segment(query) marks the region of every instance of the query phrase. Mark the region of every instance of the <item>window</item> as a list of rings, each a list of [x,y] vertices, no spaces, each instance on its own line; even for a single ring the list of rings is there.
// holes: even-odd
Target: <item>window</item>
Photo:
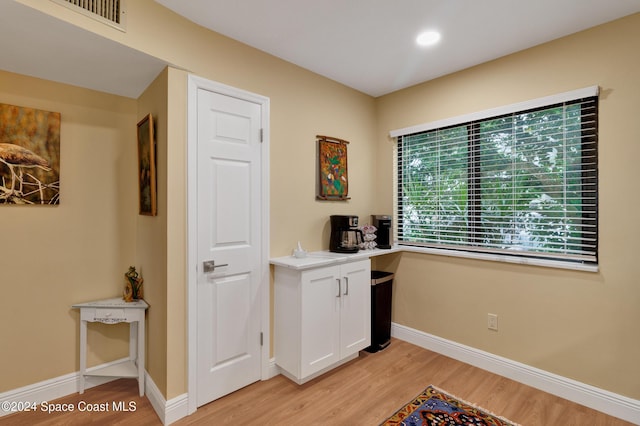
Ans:
[[[436,248],[494,253],[597,264],[598,235],[597,216],[597,152],[598,100],[596,87],[444,121],[392,132],[392,136],[397,137],[397,192],[398,242],[402,245],[415,245]]]

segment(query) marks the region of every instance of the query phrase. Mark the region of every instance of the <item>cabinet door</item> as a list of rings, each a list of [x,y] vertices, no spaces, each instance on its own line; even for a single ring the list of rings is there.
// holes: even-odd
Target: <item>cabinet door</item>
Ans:
[[[369,259],[341,265],[342,293],[340,298],[341,308],[341,358],[354,354],[367,347],[371,344],[371,288],[370,284],[371,274],[370,262]]]
[[[302,302],[301,311],[301,376],[305,377],[323,369],[340,360],[340,310],[339,267],[328,267],[315,269],[303,272],[301,279],[302,290],[301,295]]]

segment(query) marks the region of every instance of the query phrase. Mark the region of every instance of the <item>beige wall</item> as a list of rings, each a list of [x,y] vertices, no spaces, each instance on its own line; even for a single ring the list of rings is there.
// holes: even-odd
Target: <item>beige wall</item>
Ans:
[[[631,124],[638,115],[639,87],[633,76],[640,64],[633,40],[639,39],[640,17],[635,16],[378,99],[374,99],[183,20],[151,0],[128,2],[127,33],[109,29],[51,2],[19,0],[24,3],[176,65],[162,73],[137,101],[3,73],[0,77],[0,101],[62,112],[63,205],[49,210],[3,208],[3,219],[29,230],[26,234],[13,227],[0,251],[0,257],[17,266],[1,276],[10,296],[0,301],[2,310],[17,315],[17,320],[0,326],[10,359],[0,371],[0,392],[77,371],[77,313],[68,308],[71,303],[119,294],[124,271],[133,261],[140,265],[145,278],[145,295],[152,305],[149,311],[148,370],[167,400],[186,392],[186,159],[186,81],[187,71],[271,98],[270,218],[271,257],[287,255],[299,239],[308,250],[327,249],[329,214],[356,214],[366,219],[370,213],[391,212],[391,168],[388,130],[595,84],[601,85],[601,273],[591,274],[413,254],[394,256],[378,265],[397,270],[394,321],[632,397],[640,397],[637,381],[640,350],[636,339],[640,296],[632,268],[638,231],[632,216],[638,207],[630,200],[624,210],[616,209],[624,191],[632,192],[633,162],[637,155],[638,131]],[[137,216],[135,126],[146,112],[153,112],[158,121],[159,211],[157,219]],[[315,137],[319,133],[349,140],[350,202],[316,202],[315,198]],[[126,350],[126,331],[108,329],[92,337],[95,349],[107,349],[104,361],[116,358]],[[26,240],[43,236],[44,243],[28,256],[43,268],[32,268],[24,255]],[[13,300],[31,300],[43,320],[31,320]],[[500,314],[500,332],[491,334],[486,330],[486,312]],[[100,153],[100,163],[90,162]],[[92,362],[104,360],[93,355]]]
[[[167,150],[167,157],[172,160],[167,163],[167,187],[166,191],[167,203],[167,297],[169,309],[167,311],[167,346],[166,350],[167,362],[167,394],[175,396],[182,394],[187,388],[187,342],[186,327],[187,308],[186,304],[187,294],[185,281],[186,269],[186,190],[186,131],[186,81],[187,75],[184,71],[168,69],[168,109]]]
[[[2,348],[0,352],[0,392],[70,373],[79,370],[78,345],[79,312],[70,306],[74,304],[121,294],[125,272],[130,264],[135,264],[137,203],[135,133],[136,104],[133,100],[0,71],[0,102],[61,113],[61,163],[60,184],[61,204],[57,206],[2,206],[0,213],[3,229],[0,247],[2,296],[0,300]],[[89,329],[89,366],[128,356],[128,330],[126,325],[108,326],[97,324]]]
[[[186,391],[186,299],[185,276],[186,244],[186,168],[186,72],[167,67],[138,99],[138,121],[151,112],[155,121],[157,145],[157,157],[158,211],[156,217],[137,216],[137,257],[141,272],[145,278],[145,299],[150,305],[147,317],[147,361],[146,368],[158,388],[166,395],[179,395]]]
[[[130,251],[145,277],[145,297],[151,305],[148,315],[147,368],[153,380],[168,400],[187,391],[186,338],[186,96],[187,72],[177,68],[188,70],[197,75],[269,97],[271,102],[270,167],[271,176],[270,243],[271,257],[288,255],[299,239],[305,248],[316,250],[328,248],[329,214],[354,214],[366,217],[371,214],[375,200],[375,99],[283,61],[192,24],[150,0],[128,2],[126,33],[105,27],[93,20],[49,2],[18,0],[22,3],[176,65],[162,73],[133,106],[129,120],[134,124],[149,111],[158,116],[158,218],[138,217],[136,203],[132,208],[132,226],[127,234],[138,246]],[[338,137],[349,141],[350,202],[320,202],[315,200],[316,134]],[[68,351],[60,346],[69,362],[62,370],[65,374],[76,370],[74,341],[71,335]],[[54,375],[37,373],[27,379],[17,373],[15,382],[10,388],[50,378]],[[135,133],[129,130],[131,143],[135,145]],[[117,286],[107,294],[121,290],[119,281]],[[137,202],[136,188],[132,188],[132,194]],[[116,250],[113,245],[104,250]]]
[[[136,120],[140,120],[148,114],[152,114],[155,124],[157,168],[157,216],[138,215],[136,225],[137,251],[136,255],[138,268],[145,280],[144,298],[150,306],[147,315],[147,361],[145,366],[158,388],[164,392],[166,388],[167,352],[167,240],[167,171],[168,157],[167,153],[168,101],[168,70],[165,69],[138,99]]]
[[[391,142],[388,135],[391,130],[593,85],[600,85],[599,172],[599,191],[600,273],[588,273],[419,254],[404,254],[388,267],[397,268],[393,321],[630,397],[640,398],[640,341],[637,337],[640,323],[640,288],[637,270],[640,225],[635,218],[640,205],[634,195],[637,191],[636,161],[640,156],[640,131],[636,123],[640,114],[640,85],[637,72],[640,67],[640,13],[630,17],[383,97],[378,99],[378,153],[381,164],[381,182],[391,180]],[[499,314],[499,332],[490,332],[486,326],[488,312]],[[392,187],[384,184],[386,192],[380,199],[380,210],[391,209]]]

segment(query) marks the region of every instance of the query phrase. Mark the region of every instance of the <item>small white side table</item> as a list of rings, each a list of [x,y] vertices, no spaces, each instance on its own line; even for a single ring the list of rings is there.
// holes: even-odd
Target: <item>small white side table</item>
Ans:
[[[138,379],[140,397],[144,395],[144,382],[145,340],[145,314],[148,304],[143,300],[138,300],[131,302],[126,302],[121,298],[109,299],[76,304],[71,307],[80,309],[80,394],[84,393],[85,387],[85,376],[119,377],[132,378]],[[87,372],[86,366],[87,322],[99,322],[107,324],[114,324],[122,322],[130,323],[129,358],[124,361],[101,368],[94,368]]]

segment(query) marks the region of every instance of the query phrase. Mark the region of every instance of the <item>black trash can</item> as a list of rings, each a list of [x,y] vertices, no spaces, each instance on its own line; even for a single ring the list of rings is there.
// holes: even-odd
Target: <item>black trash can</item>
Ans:
[[[371,346],[365,349],[368,352],[374,353],[385,348],[390,344],[391,330],[392,285],[394,274],[389,272],[379,271],[371,271]]]

